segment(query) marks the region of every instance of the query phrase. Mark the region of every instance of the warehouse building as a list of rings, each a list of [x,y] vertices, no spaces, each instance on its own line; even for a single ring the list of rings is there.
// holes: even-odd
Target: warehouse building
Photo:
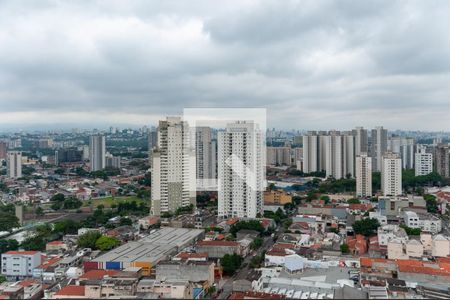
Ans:
[[[141,267],[143,275],[150,275],[153,271],[153,267],[161,261],[166,260],[175,255],[187,247],[194,245],[196,241],[203,239],[204,235],[204,230],[197,229],[175,228],[166,227],[149,234],[148,236],[138,241],[129,242],[106,253],[98,257],[92,261],[86,262],[84,264],[85,271],[96,269],[110,269],[121,270],[130,267]]]

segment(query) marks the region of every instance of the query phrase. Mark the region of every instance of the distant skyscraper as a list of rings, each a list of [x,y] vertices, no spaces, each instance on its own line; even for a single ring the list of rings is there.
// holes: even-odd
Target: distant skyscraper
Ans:
[[[352,132],[355,137],[355,156],[357,156],[361,154],[362,153],[368,153],[368,135],[367,130],[362,127],[356,127]]]
[[[435,169],[438,174],[445,177],[449,177],[449,146],[445,144],[438,144],[435,148]]]
[[[101,135],[94,135],[90,136],[89,152],[90,166],[90,170],[93,171],[103,170],[105,168],[106,164],[105,157],[106,153],[106,149],[105,136]]]
[[[111,168],[120,169],[121,165],[121,158],[118,156],[113,156],[112,154],[108,153],[106,155],[105,161],[106,167]]]
[[[0,141],[0,160],[5,160],[7,159],[7,155],[8,143],[4,142],[5,141]]]
[[[196,177],[199,185],[203,188],[208,189],[208,186],[216,186],[215,179],[217,179],[216,171],[217,167],[216,165],[217,161],[216,157],[217,155],[216,145],[216,141],[212,140],[212,129],[209,127],[195,127],[195,134],[196,142],[195,140],[196,154]]]
[[[262,133],[257,124],[250,122],[235,122],[227,125],[226,130],[218,133],[218,181],[219,185],[218,200],[218,217],[246,217],[255,218],[257,214],[263,212],[263,191],[265,187],[265,171],[263,167],[265,158]]]
[[[372,170],[379,172],[382,170],[382,157],[387,150],[387,130],[382,127],[377,127],[371,130],[371,136],[370,155],[372,158]]]
[[[366,153],[362,153],[356,157],[356,195],[359,197],[372,197],[372,159]]]
[[[388,146],[387,150],[396,153],[400,154],[402,161],[402,169],[414,169],[415,151],[415,141],[413,138],[401,137],[397,137],[392,137],[388,138]]]
[[[14,179],[22,177],[22,153],[19,151],[8,151],[7,154],[7,174],[9,178]]]
[[[153,149],[157,147],[158,139],[158,134],[156,130],[156,129],[153,128],[148,131],[148,152],[149,164],[151,168],[152,166],[153,161],[152,157]]]
[[[428,153],[426,150],[426,147],[422,145],[418,145],[417,150],[415,154],[415,176],[423,176],[428,174],[432,172],[433,170],[433,157],[432,153]]]
[[[267,147],[267,156],[266,154],[267,160],[267,165],[278,166],[290,166],[291,164],[291,147]]]
[[[152,202],[151,209],[152,215],[161,215],[162,213],[175,212],[178,208],[196,204],[196,184],[195,151],[190,144],[190,130],[187,122],[182,121],[180,117],[167,117],[166,120],[159,122],[158,130],[158,140],[157,147],[154,149],[152,158],[153,162],[151,193]]]
[[[355,150],[354,137],[351,133],[335,131],[327,132],[311,132],[303,137],[303,172],[308,173],[321,171],[325,171],[327,176],[331,176],[337,179],[343,178],[349,175],[353,177],[355,173]]]
[[[402,195],[402,164],[401,159],[399,154],[390,152],[386,152],[382,158],[381,184],[382,191],[384,196],[395,196]]]

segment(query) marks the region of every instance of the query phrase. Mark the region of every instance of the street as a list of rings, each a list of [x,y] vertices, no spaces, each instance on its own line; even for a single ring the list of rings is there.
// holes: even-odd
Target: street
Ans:
[[[221,289],[221,293],[218,295],[217,299],[227,299],[232,292],[233,285],[233,281],[247,278],[251,269],[250,262],[254,255],[250,254],[244,258],[242,265],[243,267],[237,271],[234,275],[226,279]],[[261,255],[265,251],[269,250],[273,246],[274,242],[273,240],[276,236],[277,239],[283,231],[283,226],[280,225],[275,232],[274,238],[271,236],[264,237],[264,241],[262,246],[256,251],[256,255]]]

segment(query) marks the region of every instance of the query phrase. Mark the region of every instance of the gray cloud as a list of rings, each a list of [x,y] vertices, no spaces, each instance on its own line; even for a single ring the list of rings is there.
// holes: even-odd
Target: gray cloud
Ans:
[[[348,128],[358,125],[372,126],[382,124],[390,128],[450,130],[450,122],[447,117],[450,112],[450,40],[446,31],[450,24],[450,2],[444,1],[287,1],[281,5],[279,1],[226,1],[222,3],[207,1],[67,1],[40,1],[31,4],[27,1],[0,1],[0,125],[59,122],[86,124],[90,122],[110,124],[124,123],[141,124],[152,122],[167,114],[180,114],[184,107],[267,107],[270,126],[305,129]]]

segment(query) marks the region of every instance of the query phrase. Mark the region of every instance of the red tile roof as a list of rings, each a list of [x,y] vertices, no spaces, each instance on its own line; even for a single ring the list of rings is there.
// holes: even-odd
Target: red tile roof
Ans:
[[[116,270],[90,270],[82,275],[80,278],[80,279],[87,280],[97,279],[101,279],[105,276],[112,276],[118,273],[118,271]]]
[[[67,285],[57,292],[56,291],[55,296],[84,296],[85,294],[85,286],[71,285]]]
[[[224,246],[229,246],[236,247],[240,244],[234,241],[221,241],[215,240],[213,241],[200,241],[196,244],[199,246],[219,246],[217,247]]]
[[[287,298],[283,295],[274,294],[261,292],[249,291],[245,291],[247,292],[234,292],[227,298],[230,300],[234,300],[253,299],[285,299]]]
[[[39,252],[37,251],[9,251],[3,254],[19,255],[33,255]]]
[[[44,262],[40,265],[37,267],[40,268],[45,269],[55,264],[61,260],[63,258],[58,257],[54,257]]]
[[[60,245],[65,243],[62,241],[52,241],[47,243],[49,245]]]

